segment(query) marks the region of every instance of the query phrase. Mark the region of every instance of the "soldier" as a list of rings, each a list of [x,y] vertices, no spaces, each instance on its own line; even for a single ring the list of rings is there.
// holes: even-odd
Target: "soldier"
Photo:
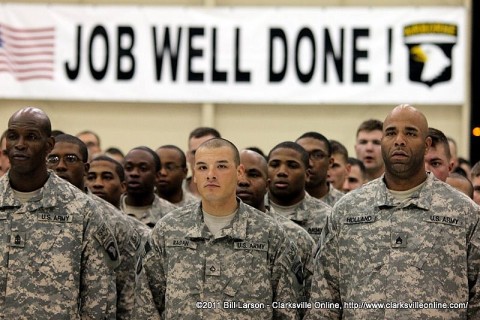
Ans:
[[[381,146],[385,167],[385,175],[346,195],[336,204],[323,237],[316,261],[311,293],[312,303],[317,301],[317,307],[308,311],[306,319],[478,319],[480,307],[479,275],[480,259],[479,208],[469,198],[424,171],[424,156],[431,143],[426,117],[411,105],[401,105],[394,108],[385,119]]]
[[[345,146],[339,142],[335,140],[330,140],[333,162],[330,167],[328,171],[328,176],[327,178],[331,185],[337,190],[342,190],[343,185],[349,174],[351,169],[350,165],[348,162],[348,152]]]
[[[458,190],[466,195],[473,200],[473,196],[474,192],[473,186],[470,180],[466,177],[461,174],[453,172],[447,177],[445,182]]]
[[[244,168],[245,174],[239,177],[238,180],[236,192],[237,197],[241,199],[245,203],[255,208],[260,211],[264,212],[268,211],[265,205],[265,196],[268,190],[268,175],[267,162],[265,157],[255,151],[245,149],[240,152],[240,162]]]
[[[126,190],[125,174],[122,165],[114,159],[108,156],[102,155],[104,156],[99,156],[92,160],[89,167],[86,180],[86,185],[92,193],[113,205],[119,209],[120,207],[120,200],[121,196]]]
[[[479,204],[480,206],[480,161],[473,165],[470,175],[470,179],[472,183],[474,191],[473,199],[475,203]]]
[[[298,254],[304,266],[304,271],[305,301],[308,301],[311,283],[311,278],[313,274],[313,257],[312,253],[315,245],[313,238],[301,227],[289,219],[277,214],[275,214],[267,210],[264,200],[268,190],[268,175],[267,162],[264,156],[254,151],[248,150],[242,150],[240,153],[240,163],[244,166],[245,174],[239,177],[236,191],[237,197],[249,205],[261,211],[266,213],[282,225],[290,239],[296,243],[298,250]]]
[[[10,167],[10,165],[7,152],[6,151],[6,131],[1,135],[0,140],[0,177],[4,175],[8,170]]]
[[[98,214],[96,205],[90,198],[52,172],[47,170],[45,159],[54,146],[55,141],[51,134],[51,125],[48,116],[40,109],[28,107],[15,112],[9,120],[7,134],[7,151],[11,166],[9,173],[0,180],[0,216],[3,221],[1,227],[3,253],[0,257],[2,273],[0,280],[0,318],[13,319],[115,319],[115,302],[114,271],[119,262],[118,251],[114,237],[103,218]]]
[[[360,188],[363,184],[367,182],[366,174],[366,170],[363,162],[353,157],[349,157],[348,162],[350,165],[350,171],[347,178],[344,183],[343,188],[343,192],[347,193],[355,189]]]
[[[268,176],[269,180],[268,203],[272,212],[282,215],[293,221],[305,229],[317,243],[320,238],[320,235],[326,223],[326,219],[331,211],[331,207],[322,201],[311,196],[305,191],[306,171],[309,165],[309,154],[299,144],[288,141],[276,145],[270,152],[268,156]]]
[[[136,309],[139,319],[156,318],[169,319],[175,317],[181,319],[266,319],[277,318],[294,319],[298,318],[297,306],[302,279],[302,267],[297,255],[295,245],[289,241],[283,229],[275,221],[259,211],[238,201],[235,194],[238,176],[243,174],[243,168],[240,164],[238,151],[232,143],[223,139],[215,138],[203,143],[196,151],[194,177],[202,201],[173,211],[159,221],[152,231],[151,239],[144,260],[143,269],[139,271],[139,278],[146,276],[149,284],[138,289],[139,305]],[[156,309],[154,315],[144,299],[153,296]],[[291,302],[284,308],[276,308],[274,302]]]
[[[188,149],[186,157],[189,164],[192,175],[186,179],[183,187],[185,192],[190,193],[198,198],[200,197],[196,185],[193,180],[194,160],[195,153],[198,147],[204,142],[213,138],[221,138],[220,133],[216,129],[209,127],[199,127],[190,132],[188,140]]]
[[[186,162],[186,157],[183,151],[175,145],[165,145],[158,148],[156,152],[160,159],[161,165],[160,175],[157,181],[156,188],[157,195],[162,198],[179,207],[198,201],[198,199],[192,194],[183,190],[182,186],[184,181],[187,176],[188,170]]]
[[[90,130],[86,130],[81,132],[76,135],[82,142],[84,142],[88,149],[88,156],[90,162],[93,158],[94,158],[102,153],[100,138],[98,134]]]
[[[366,168],[367,176],[367,180],[370,181],[379,177],[384,173],[384,164],[381,153],[380,143],[382,136],[382,122],[375,119],[370,119],[361,123],[357,131],[355,148],[356,158],[362,161]]]
[[[315,198],[320,199],[332,207],[343,195],[343,193],[333,187],[327,180],[327,174],[329,167],[333,164],[333,160],[331,150],[331,146],[329,140],[321,134],[316,132],[306,132],[295,141],[304,148],[309,154],[309,167],[307,171],[307,179],[305,188],[309,195]]]
[[[135,270],[141,243],[141,235],[130,223],[126,215],[125,215],[108,203],[92,194],[92,196],[96,203],[98,212],[100,212],[113,231],[120,251],[120,265],[115,271],[116,278],[117,300],[117,319],[129,319],[132,315],[134,303]],[[84,192],[88,193],[88,189],[84,186],[84,179],[89,168],[88,157],[88,150],[85,144],[79,139],[73,136],[66,134],[56,136],[56,142],[54,148],[47,157],[47,164],[48,168],[55,171],[57,175],[69,182]]]
[[[154,151],[147,147],[143,146],[134,148],[127,153],[124,160],[124,168],[127,185],[127,193],[121,196],[120,205],[121,210],[127,214],[134,217],[151,228],[154,226],[157,221],[169,212],[176,208],[176,206],[164,199],[157,196],[154,191],[155,185],[160,176],[161,164],[160,159]]]
[[[454,167],[451,172],[453,173],[455,172],[459,174],[463,175],[469,179],[470,179],[471,169],[472,171],[472,166],[469,160],[466,159],[461,157],[458,157],[458,165],[455,169]]]
[[[425,170],[433,173],[435,177],[439,179],[444,182],[446,182],[446,180],[453,168],[454,163],[453,163],[449,147],[448,139],[447,138],[442,131],[434,128],[428,128],[428,135],[431,139],[432,143],[425,156]]]
[[[457,168],[459,166],[459,162],[457,150],[457,144],[455,140],[451,137],[447,137],[450,152],[451,156],[451,160],[453,163],[453,170]]]
[[[118,209],[120,209],[120,202],[121,196],[126,190],[125,174],[122,166],[119,162],[109,156],[101,155],[91,161],[88,170],[86,181],[86,185],[91,193],[108,202]],[[147,239],[151,230],[148,226],[131,216],[127,215],[123,215],[130,223],[141,235],[143,240]]]
[[[123,163],[124,159],[124,154],[119,148],[115,147],[110,147],[105,150],[104,155],[109,157],[115,160],[120,163]],[[95,158],[99,156],[100,155],[96,155]],[[91,161],[90,162],[91,164]]]

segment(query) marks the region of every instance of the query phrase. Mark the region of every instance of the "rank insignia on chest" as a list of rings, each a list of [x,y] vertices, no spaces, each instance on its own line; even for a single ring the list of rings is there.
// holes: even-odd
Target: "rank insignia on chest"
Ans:
[[[10,234],[10,238],[9,245],[12,247],[17,247],[21,248],[25,247],[26,233],[24,232],[12,232],[11,236]]]
[[[394,248],[403,248],[407,247],[407,244],[408,234],[404,232],[397,232],[393,231],[395,232],[391,232],[391,247]]]
[[[211,263],[207,263],[206,266],[205,274],[208,276],[220,276],[221,274],[221,269],[220,265],[213,264]]]

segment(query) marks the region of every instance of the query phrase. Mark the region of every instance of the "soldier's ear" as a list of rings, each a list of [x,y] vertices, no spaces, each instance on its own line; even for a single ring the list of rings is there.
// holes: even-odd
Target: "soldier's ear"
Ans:
[[[432,144],[432,140],[431,137],[428,136],[425,140],[425,146],[426,146],[425,150],[425,154],[427,154]]]
[[[126,181],[122,181],[120,184],[120,189],[122,194],[126,192],[127,190],[127,188]]]
[[[89,171],[90,165],[88,162],[86,163],[84,163],[84,176],[87,176]]]
[[[55,143],[55,139],[52,135],[51,137],[47,138],[47,154],[51,153],[52,149],[53,150]]]
[[[160,170],[156,172],[155,175],[155,179],[156,183],[158,182],[161,176],[161,170]]]
[[[188,169],[185,165],[184,169],[183,167],[182,170],[184,177],[183,176],[184,180],[187,176],[188,174]]]
[[[245,172],[245,169],[243,164],[240,164],[237,168],[237,176],[238,178],[244,176]]]

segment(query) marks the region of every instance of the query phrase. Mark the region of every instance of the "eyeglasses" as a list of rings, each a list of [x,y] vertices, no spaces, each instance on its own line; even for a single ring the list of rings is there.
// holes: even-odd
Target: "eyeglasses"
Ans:
[[[173,163],[168,163],[162,166],[162,168],[164,168],[167,172],[171,172],[177,169],[182,168],[184,167],[177,165]]]
[[[309,153],[310,160],[322,160],[329,156],[322,151],[320,150],[315,150]]]
[[[73,154],[68,154],[62,157],[65,164],[74,164],[80,161],[80,158],[77,156]],[[47,162],[47,164],[53,165],[57,165],[60,161],[61,157],[56,155],[49,155],[46,160]]]

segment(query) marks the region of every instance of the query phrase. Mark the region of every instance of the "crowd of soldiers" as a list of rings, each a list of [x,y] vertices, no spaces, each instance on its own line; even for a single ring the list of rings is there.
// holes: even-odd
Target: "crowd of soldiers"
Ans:
[[[26,107],[12,114],[1,140],[0,167],[0,219],[2,254],[0,258],[0,318],[7,319],[423,319],[480,319],[480,233],[479,229],[480,163],[470,168],[467,161],[458,160],[454,144],[438,129],[430,128],[424,115],[412,105],[398,105],[383,120],[366,120],[358,127],[355,148],[357,158],[349,157],[345,146],[317,132],[306,132],[293,141],[280,142],[266,154],[256,147],[240,150],[213,128],[200,127],[190,133],[187,153],[173,145],[164,145],[155,150],[145,146],[135,147],[125,154],[115,148],[102,151],[99,138],[94,132],[84,131],[75,136],[53,130],[47,113],[35,107]]]

